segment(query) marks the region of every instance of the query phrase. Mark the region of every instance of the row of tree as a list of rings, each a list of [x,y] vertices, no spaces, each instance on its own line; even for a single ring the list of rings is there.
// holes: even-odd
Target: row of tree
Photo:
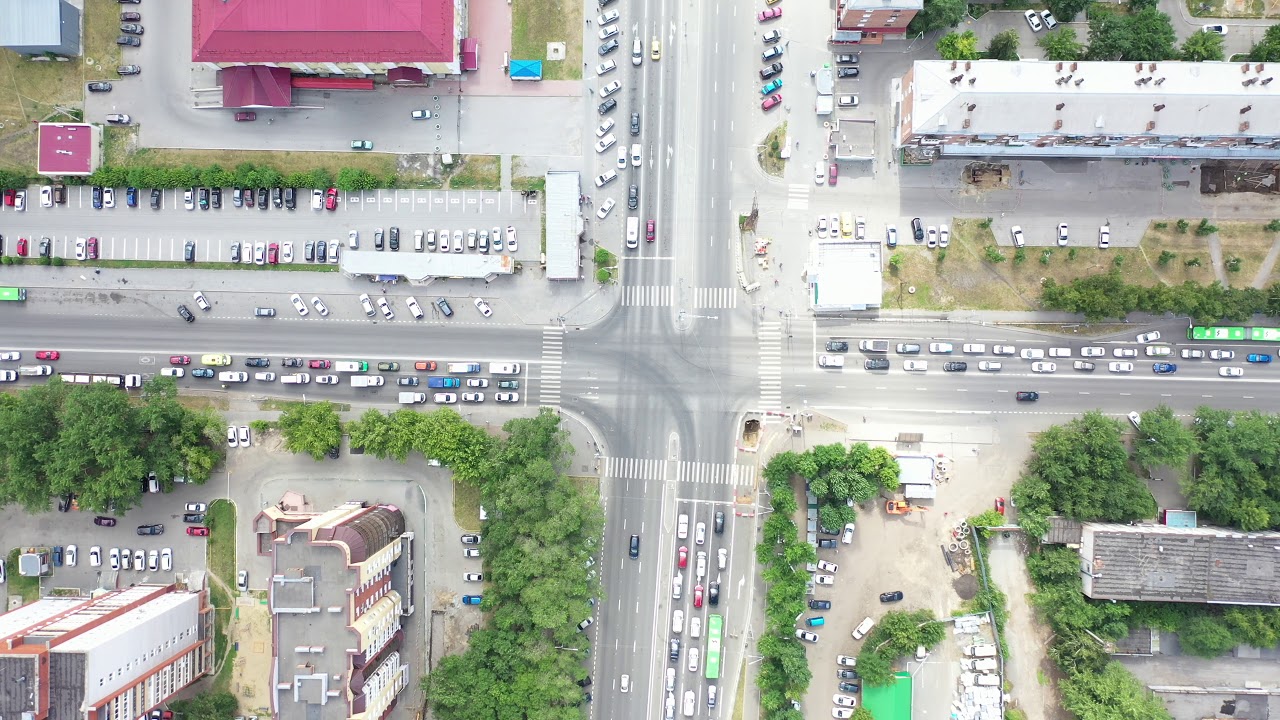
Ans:
[[[1157,314],[1171,313],[1192,318],[1199,322],[1210,323],[1222,320],[1244,322],[1256,314],[1272,316],[1280,315],[1280,282],[1263,289],[1248,287],[1227,287],[1216,281],[1207,285],[1187,281],[1178,285],[1157,284],[1149,287],[1125,282],[1119,270],[1114,269],[1106,273],[1091,275],[1060,284],[1049,277],[1042,283],[1041,301],[1045,309],[1079,313],[1089,321],[1124,318],[1130,312]]]
[[[422,683],[435,717],[445,720],[516,718],[581,719],[584,689],[577,683],[587,677],[588,640],[577,625],[593,615],[593,598],[599,594],[598,581],[587,562],[599,550],[604,520],[597,493],[563,474],[571,450],[557,414],[544,408],[537,417],[511,420],[502,426],[507,438],[479,442],[486,455],[486,472],[463,481],[478,486],[487,515],[481,546],[486,584],[481,608],[486,614],[485,625],[470,635],[469,648],[462,654],[446,656]],[[444,456],[470,457],[470,452],[440,451],[447,441],[439,438],[422,441]],[[425,423],[415,426],[420,434],[449,433],[449,429]],[[365,443],[373,439],[372,424],[365,424]],[[422,416],[428,418],[454,412],[446,408]]]
[[[1221,35],[1203,30],[1196,31],[1185,40],[1180,48],[1175,47],[1176,37],[1168,16],[1151,7],[1130,15],[1123,15],[1102,9],[1094,13],[1090,20],[1089,45],[1080,42],[1075,29],[1065,26],[1041,36],[1036,42],[1044,51],[1045,60],[1053,61],[1101,60],[1143,60],[1220,61],[1224,59],[1223,39]],[[973,31],[951,32],[941,37],[935,46],[943,60],[966,60],[989,59],[1012,61],[1019,60],[1019,32],[1010,28],[993,36],[985,52],[979,50],[979,39]]]
[[[134,164],[126,167],[104,165],[82,180],[83,184],[111,187],[170,188],[187,188],[196,186],[261,188],[288,187],[303,189],[335,187],[344,191],[362,191],[397,186],[396,175],[379,176],[362,169],[342,168],[335,177],[326,170],[322,169],[284,174],[272,166],[241,163],[233,169],[227,169],[217,164],[201,167],[186,165],[179,167],[166,167]],[[25,177],[19,187],[26,187]]]
[[[1183,479],[1182,488],[1190,507],[1213,524],[1224,525],[1247,531],[1280,530],[1280,485],[1275,481],[1280,475],[1280,417],[1255,411],[1237,412],[1202,407],[1197,410],[1192,431],[1197,468]],[[1145,414],[1141,425],[1147,425]]]
[[[114,386],[104,383],[68,386],[55,377],[48,382],[13,393],[0,394],[0,500],[0,504],[16,504],[32,512],[49,510],[51,497],[75,494],[82,509],[92,512],[125,512],[139,502],[148,474],[154,472],[165,492],[171,489],[174,476],[184,476],[194,483],[203,483],[223,457],[222,420],[215,412],[191,410],[178,403],[174,379],[159,376],[144,384],[139,401]]]
[[[855,509],[847,502],[862,503],[876,496],[883,489],[894,493],[898,489],[900,468],[896,460],[886,449],[879,447],[872,448],[867,443],[857,443],[847,448],[839,443],[815,447],[802,454],[794,454],[795,466],[789,471],[806,479],[819,504],[819,523],[822,528],[837,530],[856,520]]]

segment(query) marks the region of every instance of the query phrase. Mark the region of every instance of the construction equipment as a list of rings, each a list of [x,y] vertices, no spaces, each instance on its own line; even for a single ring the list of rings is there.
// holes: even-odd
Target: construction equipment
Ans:
[[[912,505],[904,500],[895,500],[887,500],[885,508],[888,514],[897,515],[903,515],[918,511],[923,512],[928,511],[929,508],[916,505]]]

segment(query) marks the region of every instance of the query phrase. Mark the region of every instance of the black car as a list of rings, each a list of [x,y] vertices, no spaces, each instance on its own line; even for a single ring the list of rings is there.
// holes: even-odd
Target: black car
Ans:
[[[274,187],[271,191],[272,202],[277,209],[282,208],[284,203],[283,190],[281,187]]]
[[[924,240],[924,229],[920,218],[917,217],[912,219],[911,224],[913,236],[914,240],[918,242]]]
[[[719,510],[714,513],[713,530],[715,534],[722,534],[724,530],[725,520],[725,516],[724,512]]]
[[[87,84],[87,90],[90,92],[110,92],[112,89],[112,84],[109,82],[98,81],[96,82],[91,82]]]
[[[39,252],[41,257],[49,257],[51,253],[51,239],[47,237],[42,237],[40,244],[40,248]]]
[[[831,609],[832,605],[831,601],[827,600],[812,600],[808,601],[808,608],[815,610],[827,610]]]
[[[783,70],[783,64],[776,62],[760,70],[759,75],[761,79],[767,79],[782,72]]]
[[[290,357],[282,358],[282,367],[303,367],[304,363],[303,358]]]
[[[632,210],[638,209],[638,186],[635,184],[631,184],[628,193],[628,208]]]
[[[191,376],[202,378],[211,379],[215,376],[215,372],[210,368],[200,367],[202,368],[196,368],[191,371]]]
[[[879,597],[881,603],[886,603],[900,601],[903,599],[904,595],[902,591],[893,591],[891,592],[881,593]]]
[[[129,46],[136,47],[140,46],[140,38],[132,35],[122,35],[117,37],[116,44],[122,46]]]
[[[222,203],[222,191],[220,187],[215,187],[211,189],[211,206],[215,209],[221,209]]]
[[[411,376],[406,377],[400,377],[397,381],[398,385],[405,386],[418,386],[420,383],[419,378]]]
[[[126,187],[126,203],[128,207],[137,207],[138,203],[138,189],[135,187]]]
[[[1037,401],[1039,396],[1038,392],[1032,391],[1018,391],[1016,394],[1016,401]]]
[[[133,35],[144,35],[144,27],[135,23],[121,23],[120,28],[121,32],[127,33]]]
[[[843,692],[852,693],[856,693],[860,692],[860,685],[858,684],[849,683],[841,682],[838,687]]]
[[[859,679],[860,677],[858,673],[853,670],[842,669],[835,672],[838,679]]]
[[[194,322],[195,318],[194,316],[185,305],[179,305],[177,308],[178,314],[188,323]]]
[[[241,260],[241,245],[237,242],[233,242],[230,247],[230,262],[235,263],[239,263]]]
[[[317,241],[316,248],[316,262],[320,263],[324,263],[327,261],[328,247],[327,243],[324,241]]]
[[[944,372],[963,372],[967,371],[967,363],[963,362],[948,362],[943,365]]]
[[[629,553],[629,557],[633,559],[638,559],[640,552],[640,538],[638,534],[632,534],[630,540]]]
[[[103,527],[112,527],[116,525],[117,521],[115,518],[104,516],[96,516],[94,519],[94,524]]]
[[[680,651],[680,638],[674,638],[669,641],[669,662],[678,662]]]
[[[577,681],[577,685],[584,688],[593,684],[592,676],[588,675],[584,679]]]
[[[451,307],[446,299],[441,297],[434,302],[441,312],[446,317],[451,317],[453,313]]]
[[[285,198],[284,196],[285,207],[289,210],[296,210],[296,188],[290,187],[285,189]]]
[[[137,527],[137,534],[141,536],[149,536],[162,535],[164,532],[164,524],[153,524],[151,525],[141,525]]]
[[[855,67],[839,67],[837,70],[837,78],[854,78],[859,76],[859,68]]]
[[[384,249],[384,234],[381,228],[375,229],[374,238],[374,245],[375,249],[380,251]]]
[[[708,591],[708,603],[712,606],[718,606],[719,602],[719,597],[720,587],[718,582],[710,584]]]
[[[818,547],[821,549],[837,549],[837,541],[832,539],[823,538],[818,540]]]
[[[92,204],[95,209],[102,209],[103,205],[103,188],[100,186],[92,186]]]
[[[602,102],[598,107],[598,114],[605,115],[615,109],[618,104],[616,98],[610,98]]]
[[[129,65],[117,66],[117,73],[123,76],[140,74],[141,70],[139,65],[133,64]]]
[[[519,390],[520,385],[518,380],[504,380],[499,382],[498,387],[501,389],[508,389]]]
[[[244,364],[248,367],[269,367],[271,363],[270,358],[258,357],[250,357],[245,359]]]
[[[389,246],[392,251],[398,251],[399,247],[400,231],[398,226],[391,226],[389,232]]]
[[[184,513],[182,518],[184,523],[198,524],[202,524],[205,517],[203,513]]]
[[[867,370],[886,370],[890,368],[890,362],[884,358],[876,358],[864,360],[864,368]]]
[[[137,22],[141,21],[141,13],[134,11],[120,12],[120,22]]]
[[[184,262],[191,263],[195,262],[195,245],[194,241],[186,241],[184,248]]]
[[[639,112],[634,112],[631,114],[630,125],[630,134],[637,137],[640,133],[640,116]]]
[[[327,455],[330,459],[337,459],[340,454],[340,448],[337,446],[333,446],[328,450]]]
[[[152,189],[151,193],[150,204],[152,209],[159,209],[162,201],[162,190],[158,189]]]
[[[257,192],[257,204],[263,211],[268,209],[269,198],[268,194],[269,192],[267,188],[259,188]]]
[[[74,494],[68,494],[59,497],[58,508],[58,512],[70,512],[74,499]]]
[[[837,341],[831,340],[826,343],[825,348],[827,352],[832,352],[841,353],[848,352],[849,348],[848,342],[844,341]]]
[[[599,46],[599,55],[603,57],[615,51],[619,48],[619,41],[617,38],[613,38]]]

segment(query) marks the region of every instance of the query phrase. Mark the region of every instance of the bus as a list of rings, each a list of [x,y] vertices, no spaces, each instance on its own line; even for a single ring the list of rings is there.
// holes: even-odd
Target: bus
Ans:
[[[27,300],[27,293],[25,288],[9,287],[0,287],[0,301],[11,301],[20,302]]]
[[[1246,336],[1244,327],[1212,327],[1197,326],[1189,328],[1187,332],[1187,338],[1193,340],[1217,340],[1240,341],[1244,340]]]
[[[1280,328],[1265,328],[1255,327],[1249,329],[1249,339],[1253,341],[1268,342],[1280,342]]]
[[[719,679],[720,675],[721,648],[723,625],[723,619],[721,615],[712,614],[707,618],[706,635],[707,639],[705,661],[705,677],[710,680]]]

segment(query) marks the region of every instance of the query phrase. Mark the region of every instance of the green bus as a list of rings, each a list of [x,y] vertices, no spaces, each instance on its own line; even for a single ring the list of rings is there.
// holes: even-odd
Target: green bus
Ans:
[[[723,619],[721,615],[713,614],[707,618],[707,645],[705,663],[705,678],[712,680],[720,679],[721,648],[723,627]]]
[[[27,299],[26,288],[8,287],[0,287],[0,301],[8,301],[21,302]]]
[[[1193,340],[1243,341],[1246,337],[1245,327],[1214,327],[1194,326],[1187,331],[1187,338]]]
[[[1249,339],[1253,341],[1268,342],[1280,342],[1280,328],[1267,328],[1255,327],[1249,329]]]

